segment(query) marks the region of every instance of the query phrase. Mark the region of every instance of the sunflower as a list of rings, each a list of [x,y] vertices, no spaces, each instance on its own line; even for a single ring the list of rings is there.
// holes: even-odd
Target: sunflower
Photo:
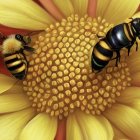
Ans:
[[[101,72],[97,73],[92,71],[90,61],[91,55],[91,51],[94,46],[99,40],[97,35],[104,36],[113,25],[124,22],[128,18],[133,16],[140,4],[139,0],[132,1],[128,0],[112,0],[108,1],[100,0],[39,0],[35,2],[31,0],[0,0],[0,24],[13,28],[22,29],[30,31],[43,31],[33,36],[31,45],[36,51],[26,56],[29,64],[26,78],[22,82],[10,76],[6,76],[7,72],[4,71],[1,63],[1,70],[6,74],[0,74],[0,139],[3,140],[85,140],[140,140],[140,87],[140,55],[133,46],[129,57],[126,50],[122,48],[121,55],[121,61],[116,68],[113,59]],[[140,17],[139,12],[134,17]]]

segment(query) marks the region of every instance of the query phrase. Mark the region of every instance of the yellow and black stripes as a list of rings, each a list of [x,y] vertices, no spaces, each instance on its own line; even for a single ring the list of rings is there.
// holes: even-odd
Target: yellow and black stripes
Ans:
[[[11,74],[16,78],[20,80],[23,80],[26,76],[26,75],[28,68],[28,63],[26,57],[27,56],[23,53],[26,51],[30,52],[34,52],[34,48],[33,48],[27,45],[31,42],[31,38],[29,36],[25,36],[18,34],[13,34],[8,36],[7,36],[5,40],[3,41],[2,46],[2,53],[5,64],[5,65]]]
[[[124,24],[124,32],[128,40],[131,41],[134,39],[134,34],[131,27],[131,26],[130,22],[129,24]]]
[[[108,31],[105,38],[102,38],[93,48],[91,60],[92,65],[92,69],[98,70],[102,70],[108,63],[111,59],[113,55],[113,52],[116,52],[116,66],[120,58],[120,50],[123,48],[127,48],[128,50],[128,56],[130,51],[130,50],[133,45],[136,41],[137,36],[140,40],[140,18],[135,18],[137,19],[133,19],[130,23],[123,23],[115,26]],[[136,51],[137,49],[138,45],[137,47],[136,45]],[[137,42],[136,44],[138,44]]]
[[[99,70],[106,66],[110,60],[113,54],[113,52],[110,47],[106,40],[104,40],[106,39],[102,40],[98,42],[93,50],[92,55],[92,68],[96,69],[94,70]]]
[[[23,54],[21,53],[14,53],[16,54],[5,55],[4,59],[5,63],[5,64],[7,68],[11,73],[13,76],[21,80],[24,78],[27,70],[27,62]]]

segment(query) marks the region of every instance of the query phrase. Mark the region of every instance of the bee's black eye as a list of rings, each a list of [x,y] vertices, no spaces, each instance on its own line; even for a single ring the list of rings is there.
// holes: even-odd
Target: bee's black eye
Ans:
[[[23,39],[22,35],[18,34],[16,34],[15,37],[17,40],[22,41],[23,41]]]

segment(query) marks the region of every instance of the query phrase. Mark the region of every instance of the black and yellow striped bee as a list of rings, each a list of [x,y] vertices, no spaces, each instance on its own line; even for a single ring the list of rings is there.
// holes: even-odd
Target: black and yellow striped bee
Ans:
[[[130,51],[130,50],[134,43],[136,43],[136,51],[138,47],[138,43],[136,41],[137,36],[140,40],[140,18],[134,18],[128,23],[123,23],[116,26],[115,26],[108,31],[105,37],[100,39],[98,43],[93,47],[91,60],[92,68],[92,69],[100,71],[108,64],[111,59],[112,61],[113,53],[114,52],[116,52],[116,57],[113,59],[116,59],[116,66],[120,58],[120,50],[123,48],[127,48],[128,50],[128,56]]]
[[[25,56],[24,52],[25,50],[28,51],[33,52],[34,50],[33,48],[28,46],[28,45],[31,41],[30,37],[28,36],[23,36],[19,34],[15,34],[13,35],[7,36],[7,39],[6,37],[2,44],[2,53],[4,60],[6,68],[7,68],[14,77],[20,80],[24,79],[25,78],[28,66],[28,63]]]

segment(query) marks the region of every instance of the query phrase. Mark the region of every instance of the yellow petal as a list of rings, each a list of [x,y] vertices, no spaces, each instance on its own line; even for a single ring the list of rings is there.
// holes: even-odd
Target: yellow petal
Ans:
[[[87,14],[88,0],[71,0],[74,8],[75,14],[79,14],[77,15],[82,16],[86,14]]]
[[[115,135],[113,140],[131,140],[124,134],[122,133],[124,132],[122,132],[118,129],[112,125],[113,130]]]
[[[140,132],[139,134],[140,126],[140,113],[139,113],[135,110],[127,106],[119,104],[116,104],[112,106],[113,107],[109,109],[104,112],[104,115],[109,119],[112,124],[120,130],[127,136],[132,139],[138,140],[139,138],[140,140]]]
[[[109,1],[109,2],[105,4],[105,8],[102,9],[104,9],[103,16],[108,22],[113,23],[117,23],[115,24],[122,22],[124,22],[124,20],[132,16],[137,9],[140,3],[140,1],[138,0],[133,1],[127,0],[116,0],[118,1],[114,0],[113,0]],[[106,2],[105,0],[104,4]],[[98,14],[100,13],[98,12],[97,12]],[[102,1],[104,0],[99,0]],[[98,7],[97,8],[98,10]]]
[[[53,0],[54,3],[66,17],[71,16],[69,15],[74,14],[74,9],[72,4],[70,0]]]
[[[67,138],[65,139],[70,140],[85,140],[83,136],[82,132],[78,123],[75,116],[73,114],[68,117],[66,127],[67,125],[66,131],[67,129],[66,136]]]
[[[134,18],[140,18],[140,12],[138,12],[134,14],[133,17]]]
[[[23,0],[23,1],[16,0],[10,1],[12,0],[7,0],[3,1],[0,1],[0,6],[1,4],[0,11],[0,23],[10,27],[20,28],[32,30],[40,30],[45,28],[47,23],[48,24],[55,22],[54,21],[54,19],[44,10],[40,7],[39,6],[39,5],[32,1]]]
[[[18,112],[5,115],[0,116],[0,140],[18,140],[18,137],[21,131],[30,119],[35,115],[32,109],[25,109],[27,110],[23,110]]]
[[[117,98],[117,102],[118,101],[122,103],[123,101],[123,103],[126,102],[127,102],[133,99],[140,99],[140,88],[138,87],[128,87],[123,91],[121,92],[121,96]]]
[[[17,91],[13,94],[10,94],[10,90],[8,90],[9,94],[4,94],[0,95],[0,113],[2,113],[13,112],[18,111],[31,106],[30,102],[25,94],[24,94],[22,90],[22,86],[20,90],[20,91],[15,89]],[[21,92],[23,93],[19,93]]]
[[[140,18],[140,12],[135,13],[132,17],[133,19],[136,18]],[[132,21],[132,20],[130,17],[124,21],[127,23],[128,23]]]
[[[103,117],[99,116],[96,116],[96,117],[100,122],[106,131],[107,135],[107,139],[110,140],[112,140],[114,136],[114,133],[112,127],[110,123],[106,118],[102,116]]]
[[[76,113],[76,117],[80,127],[82,131],[83,137],[84,135],[84,140],[112,140],[113,138],[113,132],[112,128],[110,124],[103,116],[98,117],[92,116],[94,115],[89,115],[79,111],[79,112]]]
[[[27,0],[29,1],[21,0],[23,1],[16,0],[10,1],[12,0],[7,0],[3,1],[0,1],[1,8],[0,9],[5,10],[6,13],[7,9],[12,11],[17,12],[23,15],[25,15],[30,18],[40,22],[42,23],[49,24],[53,22],[54,22],[54,20],[46,11],[33,1],[29,0],[31,1]]]
[[[45,10],[49,12],[56,20],[61,21],[64,17],[64,15],[62,13],[54,3],[52,0],[44,0],[46,1],[42,0],[38,0],[42,6],[43,6]]]
[[[47,26],[46,24],[42,23],[30,18],[25,15],[23,15],[19,13],[9,10],[6,10],[6,13],[3,9],[3,11],[0,10],[0,24],[2,24],[9,27],[17,28],[21,29],[34,30],[44,30]]]
[[[133,74],[132,79],[132,85],[135,86],[140,86],[140,72],[137,72]]]
[[[28,123],[21,133],[19,140],[54,140],[55,134],[56,136],[57,124],[57,118],[51,117],[44,113],[40,113],[42,114],[39,114],[33,119]]]
[[[0,94],[3,93],[9,89],[15,84],[16,84],[17,80],[15,80],[15,79],[2,74],[0,74]]]
[[[14,94],[16,93],[21,94],[19,93],[24,94],[25,94],[23,91],[23,87],[21,87],[22,85],[22,81],[17,81],[13,86],[4,92],[4,94]]]
[[[97,17],[101,16],[99,17],[104,17],[104,15],[106,11],[106,8],[107,10],[109,3],[112,1],[108,0],[107,1],[103,0],[97,0],[97,8],[96,15]]]
[[[140,55],[139,51],[137,52],[133,52],[132,55],[127,58],[128,67],[130,68],[130,72],[133,74],[134,74],[139,71],[140,71],[140,61],[139,57],[140,59]],[[134,47],[134,49],[135,49],[135,48]]]
[[[129,107],[130,106],[136,110],[140,112],[140,99],[134,99],[129,103]]]
[[[117,98],[117,101],[120,103],[125,104],[135,109],[140,112],[140,88],[138,87],[130,87],[128,88],[123,91],[122,92],[121,96]]]

